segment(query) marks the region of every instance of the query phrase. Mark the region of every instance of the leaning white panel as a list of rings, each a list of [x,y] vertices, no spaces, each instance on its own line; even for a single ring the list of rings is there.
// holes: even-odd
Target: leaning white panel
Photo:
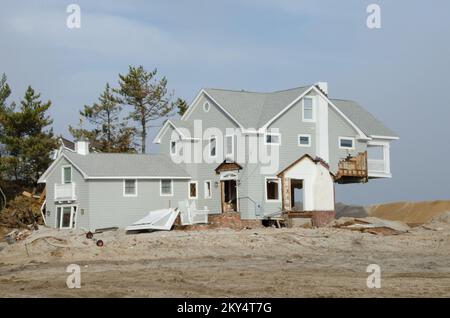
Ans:
[[[126,228],[127,231],[134,230],[143,230],[147,229],[152,230],[170,230],[172,227],[179,213],[179,209],[162,209],[158,210],[151,211],[148,215],[134,223]]]

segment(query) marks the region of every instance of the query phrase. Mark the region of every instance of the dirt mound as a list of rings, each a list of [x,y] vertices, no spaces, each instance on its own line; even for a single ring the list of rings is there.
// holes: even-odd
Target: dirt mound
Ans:
[[[403,222],[412,225],[417,225],[426,223],[431,220],[431,219],[444,213],[450,211],[450,201],[442,201],[403,202],[400,202],[368,206],[367,209],[369,215],[383,219]]]

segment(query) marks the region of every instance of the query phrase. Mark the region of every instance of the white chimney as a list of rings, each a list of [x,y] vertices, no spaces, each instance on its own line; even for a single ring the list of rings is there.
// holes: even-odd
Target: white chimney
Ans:
[[[86,139],[83,139],[76,141],[75,149],[77,153],[81,155],[85,155],[89,154],[89,141],[85,140]]]
[[[326,82],[318,82],[314,84],[324,93],[324,94],[328,96],[328,83]]]

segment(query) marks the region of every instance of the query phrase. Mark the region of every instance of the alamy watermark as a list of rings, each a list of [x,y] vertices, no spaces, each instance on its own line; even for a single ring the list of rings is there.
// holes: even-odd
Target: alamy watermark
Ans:
[[[79,265],[75,264],[71,264],[67,266],[66,271],[68,273],[72,273],[67,277],[66,281],[66,284],[68,288],[72,289],[77,288],[81,288],[81,270]]]
[[[371,4],[367,6],[366,11],[369,14],[366,21],[366,24],[369,29],[380,29],[381,27],[381,7],[377,4]]]
[[[367,278],[366,282],[367,288],[377,288],[377,289],[381,288],[381,268],[379,265],[375,264],[371,264],[367,266],[366,271],[367,273],[371,273]]]
[[[71,4],[67,6],[66,11],[69,14],[66,20],[66,24],[67,28],[72,29],[80,29],[81,27],[81,7],[77,4]]]

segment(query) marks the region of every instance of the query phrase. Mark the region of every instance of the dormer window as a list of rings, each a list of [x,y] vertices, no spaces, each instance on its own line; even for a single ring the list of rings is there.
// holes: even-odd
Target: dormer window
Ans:
[[[312,122],[315,120],[314,105],[314,101],[313,97],[304,97],[303,99],[302,106],[303,104],[302,111],[302,120],[305,122]]]

